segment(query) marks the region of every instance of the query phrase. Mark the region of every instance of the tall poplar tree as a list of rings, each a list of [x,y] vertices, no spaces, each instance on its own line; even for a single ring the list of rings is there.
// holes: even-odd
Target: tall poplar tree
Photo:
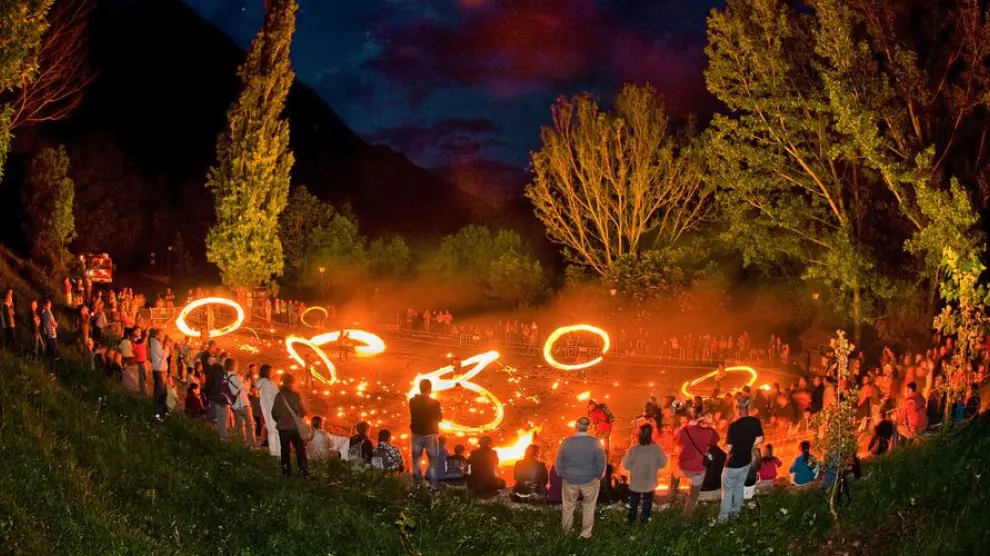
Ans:
[[[266,3],[266,19],[263,27],[250,45],[245,63],[238,69],[243,91],[227,113],[227,129],[218,140],[216,165],[209,171],[207,187],[214,193],[217,219],[206,238],[207,258],[219,267],[224,285],[234,288],[258,287],[283,271],[283,253],[278,231],[279,216],[287,204],[291,169],[295,159],[289,148],[289,122],[281,117],[294,77],[289,56],[298,5],[292,0],[272,0]]]

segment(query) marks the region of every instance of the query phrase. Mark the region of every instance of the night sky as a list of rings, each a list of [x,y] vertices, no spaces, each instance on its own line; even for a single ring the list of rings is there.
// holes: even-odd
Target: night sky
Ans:
[[[703,85],[705,20],[710,8],[724,4],[719,0],[301,0],[292,55],[297,77],[317,91],[353,130],[370,142],[388,144],[422,166],[442,170],[469,164],[491,172],[525,170],[529,151],[539,148],[539,128],[549,120],[549,106],[558,95],[588,90],[610,103],[622,82],[651,82],[664,94],[673,115],[710,110],[712,105]],[[264,18],[261,0],[184,0],[246,47]]]

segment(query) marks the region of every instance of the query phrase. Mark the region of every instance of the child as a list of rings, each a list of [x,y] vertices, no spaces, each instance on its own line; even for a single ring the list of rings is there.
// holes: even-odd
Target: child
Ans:
[[[446,467],[444,480],[447,482],[458,483],[463,483],[466,472],[467,460],[464,455],[465,449],[463,445],[458,444],[454,448],[454,454],[446,458]]]
[[[166,406],[169,413],[173,412],[178,404],[178,397],[171,374],[166,376]]]
[[[765,453],[761,459],[760,467],[758,472],[760,481],[767,482],[772,482],[776,480],[778,467],[781,467],[782,463],[778,458],[773,455],[773,444],[767,444],[765,448]]]

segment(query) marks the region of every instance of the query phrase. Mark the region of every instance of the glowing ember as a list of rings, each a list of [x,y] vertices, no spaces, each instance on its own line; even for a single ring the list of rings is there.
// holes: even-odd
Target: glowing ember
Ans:
[[[236,317],[233,323],[217,329],[209,330],[207,334],[207,338],[215,338],[229,333],[234,331],[240,327],[244,320],[245,316],[243,308],[233,300],[217,297],[209,297],[196,300],[186,305],[180,312],[175,322],[176,328],[182,333],[187,336],[194,337],[202,337],[202,331],[197,331],[191,328],[185,321],[185,317],[192,311],[200,307],[212,304],[226,305],[232,308],[236,311]]]
[[[519,430],[519,435],[517,440],[512,446],[496,447],[494,449],[498,455],[500,466],[511,464],[524,458],[526,449],[533,443],[536,434],[540,431],[539,426],[529,431]]]
[[[469,367],[468,371],[457,377],[449,378],[443,378],[455,372],[454,366],[449,365],[426,374],[418,374],[414,380],[412,389],[407,393],[410,399],[418,393],[418,383],[423,379],[431,380],[434,393],[461,387],[486,398],[493,406],[495,415],[489,422],[478,426],[467,426],[448,421],[441,422],[440,426],[443,430],[473,434],[478,434],[497,429],[504,419],[504,406],[500,400],[485,388],[470,381],[474,377],[478,375],[487,365],[499,358],[500,354],[495,350],[469,357],[461,363],[465,367]]]
[[[547,339],[543,349],[544,360],[551,366],[557,369],[567,371],[584,369],[598,364],[603,361],[604,354],[607,353],[610,347],[610,340],[609,336],[603,329],[587,324],[576,324],[578,325],[567,326],[559,328],[552,332]],[[603,341],[603,345],[600,356],[587,362],[576,364],[564,364],[559,362],[553,357],[552,350],[553,346],[562,336],[575,332],[589,332],[598,335]]]
[[[243,351],[246,351],[253,354],[258,354],[260,351],[260,349],[256,347],[249,344],[240,344],[235,347]]]
[[[322,312],[325,322],[329,315],[328,311],[324,308],[320,306],[310,306],[305,309],[302,313],[299,318],[301,323],[305,326],[311,328],[315,327],[306,322],[305,317],[310,311]]]
[[[691,398],[698,394],[691,393],[690,389],[702,382],[709,379],[713,378],[718,374],[717,369],[686,382],[682,385],[681,392],[686,397]],[[726,374],[735,372],[738,373],[749,373],[750,377],[745,386],[752,386],[757,379],[758,375],[755,369],[747,366],[734,366],[725,368]]]

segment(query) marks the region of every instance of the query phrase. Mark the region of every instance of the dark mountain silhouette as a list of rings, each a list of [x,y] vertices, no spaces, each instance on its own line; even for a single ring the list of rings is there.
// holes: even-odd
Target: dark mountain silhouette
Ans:
[[[90,133],[108,136],[159,190],[152,218],[164,231],[150,230],[166,242],[172,229],[191,224],[206,226],[212,218],[212,200],[204,186],[207,170],[214,160],[216,140],[224,125],[226,111],[238,92],[237,68],[245,53],[224,33],[177,0],[102,0],[93,15],[90,32],[92,60],[100,78],[87,90],[85,100],[72,119],[49,130],[65,142]],[[357,136],[314,91],[296,82],[289,96],[286,113],[291,123],[291,145],[297,159],[292,174],[293,184],[305,184],[316,196],[333,203],[350,202],[366,233],[394,232],[417,237],[433,237],[454,231],[469,221],[480,201],[386,147],[370,145]],[[171,205],[171,214],[158,214]]]

